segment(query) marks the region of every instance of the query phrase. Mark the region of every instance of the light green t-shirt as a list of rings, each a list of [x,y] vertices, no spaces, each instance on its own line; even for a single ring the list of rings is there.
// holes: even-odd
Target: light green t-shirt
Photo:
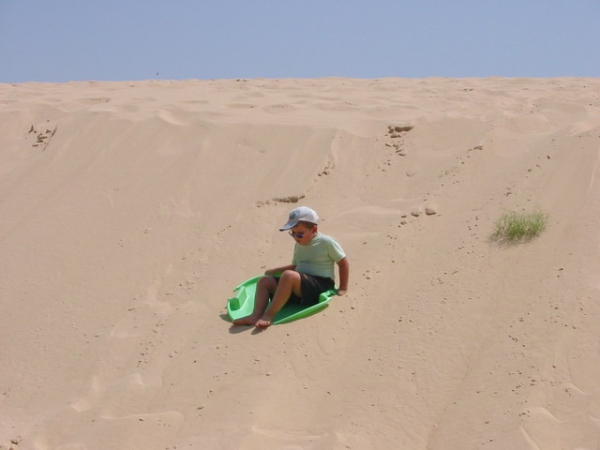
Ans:
[[[334,264],[341,260],[346,256],[343,250],[337,241],[331,237],[318,232],[313,239],[306,245],[295,244],[292,262],[296,267],[296,271],[312,275],[329,278],[335,280],[335,275]]]

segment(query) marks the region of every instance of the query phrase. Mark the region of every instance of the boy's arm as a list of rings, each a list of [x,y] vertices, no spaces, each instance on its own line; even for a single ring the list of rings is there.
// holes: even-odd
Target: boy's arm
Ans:
[[[292,264],[287,265],[270,269],[269,269],[265,271],[265,275],[270,276],[274,276],[281,275],[284,271],[289,270],[295,270],[296,266]]]
[[[338,295],[342,296],[347,293],[348,288],[349,274],[349,263],[347,257],[344,258],[337,262],[339,273],[339,277],[340,281],[338,291]]]

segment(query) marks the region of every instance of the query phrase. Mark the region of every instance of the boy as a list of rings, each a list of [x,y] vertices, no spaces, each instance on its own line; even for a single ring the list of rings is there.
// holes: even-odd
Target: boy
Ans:
[[[334,288],[335,282],[334,262],[338,265],[340,282],[338,291],[338,295],[343,295],[347,292],[349,275],[349,263],[341,246],[332,238],[318,232],[319,217],[315,211],[305,206],[301,206],[290,212],[288,221],[279,231],[288,231],[295,242],[292,264],[267,270],[264,277],[259,280],[256,291],[254,311],[251,315],[234,321],[233,325],[254,325],[260,328],[266,328],[270,326],[274,317],[288,301],[292,301],[307,305],[316,304],[321,293]],[[268,302],[272,296],[272,303]]]

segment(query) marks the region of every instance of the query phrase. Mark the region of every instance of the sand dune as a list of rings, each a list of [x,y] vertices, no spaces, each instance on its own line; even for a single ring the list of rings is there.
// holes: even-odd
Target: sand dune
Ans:
[[[29,449],[431,449],[590,449],[600,447],[600,245],[598,227],[600,202],[600,79],[329,79],[177,81],[0,85],[0,301],[2,356],[0,411],[0,448]],[[340,240],[351,262],[350,290],[319,315],[256,333],[248,327],[231,328],[225,317],[225,303],[237,283],[291,259],[292,241],[278,230],[291,208],[306,203],[322,215],[321,231]],[[531,242],[508,246],[491,240],[495,222],[506,211],[539,211],[549,213],[548,230]]]

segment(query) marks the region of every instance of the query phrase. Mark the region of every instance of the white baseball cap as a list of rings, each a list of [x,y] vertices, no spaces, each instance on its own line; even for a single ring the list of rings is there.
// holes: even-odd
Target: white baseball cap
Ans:
[[[316,212],[310,208],[305,206],[301,206],[291,211],[289,215],[288,222],[284,226],[280,228],[280,231],[288,230],[296,226],[300,222],[308,222],[313,224],[318,225],[319,221],[319,218]]]

